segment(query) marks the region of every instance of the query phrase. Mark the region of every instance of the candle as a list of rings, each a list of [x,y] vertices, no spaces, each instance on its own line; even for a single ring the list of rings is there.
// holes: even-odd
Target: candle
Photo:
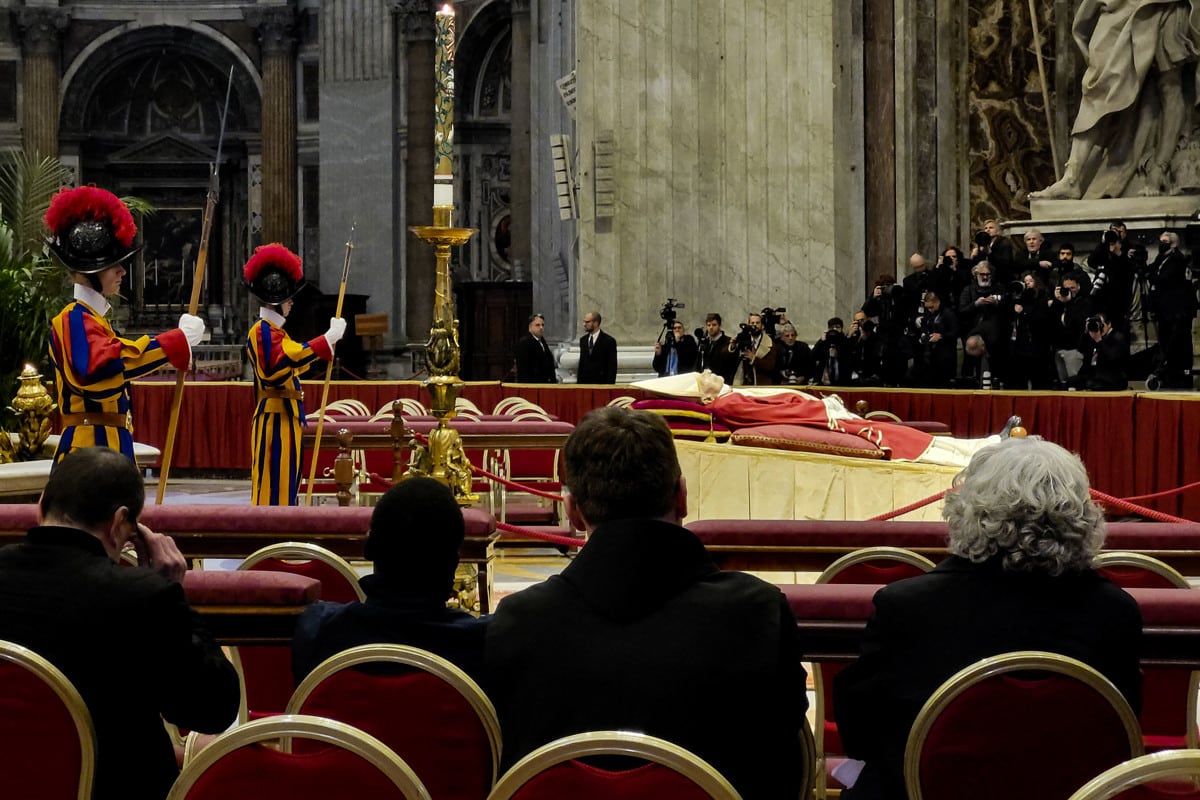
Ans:
[[[455,11],[447,2],[436,13],[436,46],[435,80],[436,84],[434,141],[435,147],[434,182],[434,206],[453,206],[453,123],[454,79],[453,62],[455,43]]]

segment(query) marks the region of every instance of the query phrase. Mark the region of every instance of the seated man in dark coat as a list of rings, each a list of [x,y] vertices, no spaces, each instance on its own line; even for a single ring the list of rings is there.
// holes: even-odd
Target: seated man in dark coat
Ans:
[[[928,574],[890,584],[874,596],[875,611],[864,632],[860,657],[834,678],[835,714],[847,755],[866,762],[855,784],[841,795],[848,800],[868,798],[904,800],[903,758],[909,731],[921,707],[948,677],[979,660],[1010,651],[1039,650],[1061,653],[1089,664],[1113,682],[1136,712],[1140,707],[1141,678],[1138,659],[1143,624],[1136,600],[1090,568],[1106,534],[1103,513],[1090,499],[1087,474],[1080,459],[1057,445],[1034,439],[1009,439],[979,451],[955,482],[959,490],[946,496],[944,513],[950,528],[949,557]]]
[[[115,450],[93,446],[67,454],[51,474],[39,504],[39,526],[29,531],[25,542],[0,549],[0,638],[28,647],[58,667],[75,686],[87,706],[95,730],[97,760],[92,800],[163,800],[178,774],[174,749],[161,719],[204,733],[219,733],[235,721],[240,697],[237,673],[187,603],[181,583],[187,564],[172,540],[136,522],[145,502],[142,476],[132,461]],[[121,552],[131,542],[143,567],[120,566]]]
[[[449,488],[431,478],[410,478],[388,489],[375,508],[363,555],[373,562],[374,573],[359,579],[367,600],[343,604],[323,602],[307,607],[300,617],[293,640],[292,666],[297,684],[322,661],[346,649],[364,644],[385,643],[404,644],[427,650],[450,660],[479,681],[486,621],[461,610],[448,608],[446,602],[451,594],[461,544],[466,533],[462,513]]]
[[[678,743],[713,764],[747,800],[797,798],[802,771],[798,736],[806,710],[805,679],[795,621],[785,598],[777,588],[744,573],[719,571],[697,538],[679,524],[687,512],[687,492],[669,429],[659,416],[604,407],[586,415],[565,444],[566,511],[574,527],[590,531],[588,542],[560,575],[502,600],[486,636],[487,692],[495,703],[504,735],[502,770],[538,747],[560,737],[585,731],[616,729],[639,731]],[[564,665],[581,691],[561,693]]]

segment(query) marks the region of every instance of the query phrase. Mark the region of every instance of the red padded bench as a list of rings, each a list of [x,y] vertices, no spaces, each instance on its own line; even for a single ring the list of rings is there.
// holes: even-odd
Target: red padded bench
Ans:
[[[820,571],[842,555],[864,547],[883,546],[903,547],[923,554],[935,561],[945,557],[948,534],[946,523],[941,521],[903,522],[800,520],[701,520],[688,523],[687,527],[697,535],[720,566],[725,569],[758,570]],[[1105,549],[1141,552],[1167,562],[1186,575],[1200,575],[1200,523],[1161,523],[1109,522]]]
[[[226,645],[259,644],[290,644],[297,617],[304,607],[320,599],[321,584],[317,579],[287,573],[255,570],[241,571],[216,571],[190,570],[185,574],[183,586],[188,602],[201,616],[205,625],[218,641]]]
[[[267,545],[286,541],[305,542],[319,545],[348,558],[361,559],[372,510],[367,507],[299,506],[147,505],[139,518],[153,530],[171,535],[187,558],[242,558]],[[468,508],[463,510],[466,534],[460,553],[460,562],[475,565],[479,571],[479,592],[482,611],[490,610],[491,563],[494,558],[494,544],[497,537],[494,518],[482,509]],[[22,540],[27,529],[36,525],[37,506],[33,504],[0,504],[0,545]]]
[[[879,586],[855,584],[780,585],[797,619],[804,659],[816,661],[852,661],[857,657],[861,635],[867,619],[873,611],[872,599]],[[1143,618],[1144,634],[1141,658],[1143,665],[1170,665],[1200,668],[1200,591],[1179,589],[1128,589],[1129,593],[1138,601]]]

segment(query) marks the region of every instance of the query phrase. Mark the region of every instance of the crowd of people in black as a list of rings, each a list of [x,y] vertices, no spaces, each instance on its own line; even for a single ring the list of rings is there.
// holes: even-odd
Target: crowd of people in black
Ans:
[[[970,388],[1122,390],[1133,380],[1146,380],[1149,389],[1192,389],[1192,325],[1198,309],[1197,293],[1178,233],[1161,231],[1153,253],[1118,220],[1111,223],[1081,266],[1072,243],[1050,244],[1037,228],[1025,232],[1023,250],[991,220],[976,236],[969,253],[950,245],[933,264],[919,253],[910,257],[908,274],[899,283],[891,273],[878,276],[864,304],[853,314],[848,331],[842,317],[833,317],[811,348],[798,337],[782,308],[752,313],[733,339],[723,331],[720,314],[709,314],[703,327],[689,337],[674,319],[668,345],[659,345],[654,365],[660,375],[710,368],[734,385],[801,384]],[[678,349],[668,369],[666,348]]]

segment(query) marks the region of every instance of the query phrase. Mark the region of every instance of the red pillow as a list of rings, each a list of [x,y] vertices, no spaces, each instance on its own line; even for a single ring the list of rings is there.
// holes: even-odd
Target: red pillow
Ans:
[[[754,447],[769,448],[793,451],[811,452],[870,459],[882,459],[886,455],[875,444],[860,436],[808,426],[791,424],[773,424],[739,429],[733,432],[731,439],[734,444]]]
[[[674,438],[693,440],[705,440],[711,433],[717,441],[726,441],[731,436],[731,431],[728,427],[716,422],[709,424],[693,420],[686,420],[666,419]]]

